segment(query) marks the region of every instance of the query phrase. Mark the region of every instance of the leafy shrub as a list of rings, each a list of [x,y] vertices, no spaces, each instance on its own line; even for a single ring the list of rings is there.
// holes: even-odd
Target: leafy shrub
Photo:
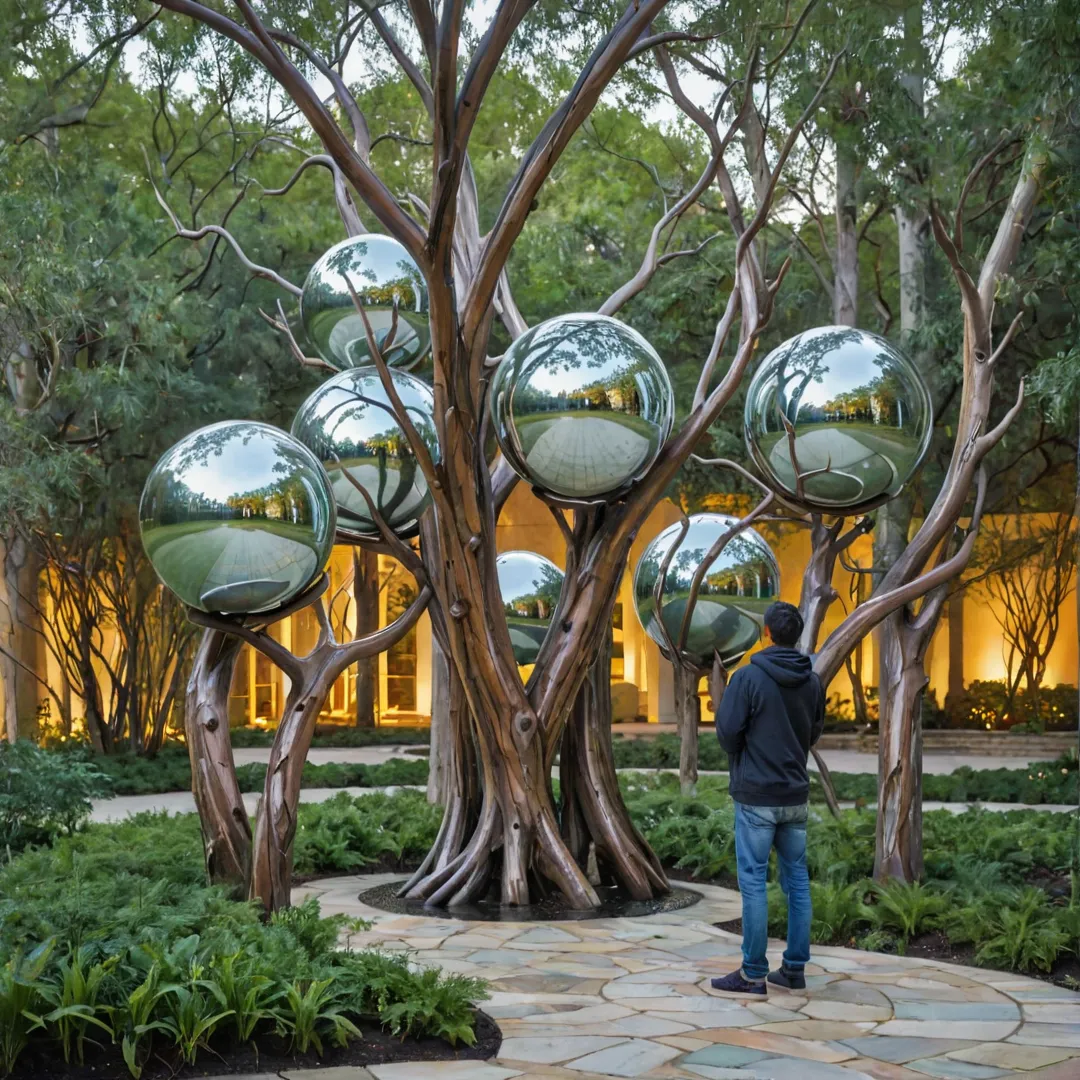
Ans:
[[[680,742],[679,737],[667,731],[652,737],[628,737],[617,734],[613,736],[613,751],[616,769],[678,769],[680,756]],[[710,730],[703,728],[699,744],[699,769],[703,771],[722,771],[728,768],[728,757]]]
[[[153,758],[129,754],[95,756],[88,747],[68,747],[54,751],[37,750],[48,768],[95,770],[105,778],[109,793],[121,796],[191,790],[191,776],[188,752],[184,746],[172,742],[166,745]],[[302,787],[381,787],[426,784],[429,766],[425,758],[394,758],[377,764],[349,763],[305,764],[301,781]],[[236,767],[237,777],[241,792],[262,792],[267,765],[253,763]]]
[[[205,885],[197,817],[144,814],[113,825],[96,825],[57,840],[53,847],[27,850],[0,869],[0,954],[9,958],[0,972],[0,1067],[9,1071],[29,1042],[54,1039],[69,1060],[78,1060],[87,1040],[118,1044],[131,1074],[137,1078],[151,1053],[191,1063],[210,1049],[251,1041],[277,1030],[301,1049],[354,1036],[365,1017],[403,1035],[436,1035],[452,1041],[473,1039],[471,1003],[485,995],[480,982],[414,969],[402,958],[390,972],[381,959],[337,948],[345,919],[322,917],[314,900],[262,922],[254,905],[229,900],[222,890]],[[356,800],[344,795],[319,806],[301,806],[297,843],[298,861],[317,862],[306,837],[321,830],[343,830],[362,857],[418,858],[434,839],[439,814],[418,793],[404,792],[393,799],[379,794]],[[373,973],[382,973],[377,1002]]]
[[[872,888],[874,902],[868,909],[869,919],[877,929],[892,929],[897,932],[901,941],[905,943],[912,937],[920,933],[937,927],[948,905],[946,897],[932,888],[917,882],[890,881],[885,883],[873,883]]]
[[[0,741],[0,851],[15,853],[32,844],[49,844],[60,836],[75,832],[89,817],[92,799],[110,794],[108,779],[94,764],[76,755],[55,754],[23,739],[13,745]]]
[[[428,745],[430,741],[430,731],[429,727],[392,726],[369,728],[323,725],[316,728],[312,743],[314,747],[338,748],[383,745]],[[230,730],[231,743],[235,747],[269,747],[273,741],[276,730],[247,727],[238,727]]]
[[[1010,706],[1005,681],[976,680],[969,684],[963,694],[946,707],[950,727],[987,729],[1006,728],[1036,732],[1076,729],[1078,716],[1077,687],[1065,684],[1052,687],[1040,687],[1036,695],[1024,690],[1020,692]]]

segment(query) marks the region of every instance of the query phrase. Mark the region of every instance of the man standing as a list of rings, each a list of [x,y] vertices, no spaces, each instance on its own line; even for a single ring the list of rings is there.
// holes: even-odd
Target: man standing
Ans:
[[[742,898],[743,968],[711,982],[714,990],[737,995],[762,996],[767,994],[766,981],[786,990],[805,988],[804,967],[809,957],[811,905],[806,857],[806,832],[809,784],[807,757],[823,728],[825,693],[808,657],[796,649],[804,624],[796,606],[776,601],[764,615],[764,638],[771,643],[732,676],[715,717],[718,739],[730,757],[729,790],[735,805],[735,832],[738,880]],[[787,944],[780,970],[770,973],[766,952],[768,927],[766,881],[770,851],[776,847],[781,886],[789,904]]]

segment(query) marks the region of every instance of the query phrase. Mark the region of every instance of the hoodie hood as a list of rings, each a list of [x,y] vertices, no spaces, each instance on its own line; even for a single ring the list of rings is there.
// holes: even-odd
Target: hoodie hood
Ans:
[[[771,646],[752,656],[750,662],[765,672],[781,687],[797,687],[806,682],[812,674],[812,662],[808,656],[791,647]]]

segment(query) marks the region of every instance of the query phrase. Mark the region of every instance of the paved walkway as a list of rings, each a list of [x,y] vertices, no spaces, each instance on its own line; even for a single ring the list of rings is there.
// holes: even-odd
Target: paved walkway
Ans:
[[[500,1024],[505,1038],[497,1061],[382,1066],[283,1074],[313,1080],[539,1080],[640,1077],[650,1080],[915,1080],[989,1080],[1021,1075],[1042,1080],[1076,1080],[1080,1075],[1080,995],[1027,977],[837,948],[815,948],[806,993],[771,992],[767,1001],[744,1002],[713,995],[708,980],[740,963],[739,939],[711,925],[739,915],[739,896],[728,890],[702,886],[703,902],[684,911],[645,918],[559,923],[482,923],[392,915],[367,908],[356,899],[360,890],[393,878],[382,876],[329,878],[294,890],[295,899],[317,894],[326,914],[339,912],[372,920],[370,932],[350,935],[353,945],[412,951],[417,962],[488,979],[494,995],[483,1007]],[[778,965],[782,943],[771,943],[770,961]]]
[[[194,799],[190,792],[170,792],[165,793],[97,799],[93,801],[90,820],[99,823],[119,821],[131,815],[144,812],[194,813],[196,809]],[[1076,812],[1076,806],[1069,804],[1048,804],[1032,805],[1009,803],[950,803],[935,801],[923,801],[924,812],[942,809],[961,814],[974,805],[993,811],[1031,810],[1055,813]],[[317,803],[325,801],[342,792],[357,796],[378,792],[389,794],[405,789],[427,790],[417,784],[376,788],[347,787],[337,788],[301,788],[300,803]],[[242,795],[248,815],[255,815],[259,794],[253,792]],[[854,809],[854,802],[840,802],[841,809]],[[701,775],[726,775],[705,773]]]
[[[1034,757],[924,752],[923,773],[946,774],[964,766],[977,770],[1007,768],[1027,768],[1032,761],[1040,759]],[[319,748],[309,750],[308,760],[316,764],[337,763],[356,763],[375,764],[397,757],[413,758],[409,747],[380,745],[360,748]],[[856,751],[827,749],[821,753],[831,771],[857,773],[877,773],[877,754]],[[268,747],[241,748],[234,751],[236,764],[243,764],[268,761],[270,751]],[[702,730],[702,738],[709,738],[709,732]],[[811,759],[810,768],[816,767]]]

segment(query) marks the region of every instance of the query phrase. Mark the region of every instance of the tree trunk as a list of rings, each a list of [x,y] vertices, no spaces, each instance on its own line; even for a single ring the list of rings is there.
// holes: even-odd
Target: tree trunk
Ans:
[[[700,672],[677,663],[674,667],[674,691],[677,726],[680,742],[680,760],[679,775],[681,792],[685,797],[695,794],[698,775],[698,729],[700,722],[700,697],[698,691],[700,680]]]
[[[429,766],[427,794],[429,803],[445,805],[451,796],[451,787],[453,780],[454,732],[461,730],[462,721],[461,714],[467,707],[457,674],[437,639],[433,637],[431,645],[431,668],[432,690]]]
[[[594,854],[602,882],[619,884],[634,899],[645,900],[666,893],[670,887],[658,860],[632,822],[618,784],[611,739],[610,640],[593,665],[579,693],[564,732],[560,754],[560,783],[563,837],[580,868],[587,868],[591,849]]]
[[[209,629],[204,631],[193,665],[188,685],[185,712],[185,731],[191,765],[192,788],[201,824],[207,873],[210,883],[228,886],[236,895],[247,896],[251,877],[252,833],[236,776],[229,730],[228,700],[236,662],[243,645],[239,638]]]
[[[43,563],[34,548],[15,532],[0,541],[0,675],[2,682],[4,732],[11,742],[21,737],[34,738],[37,733],[37,709],[44,690],[38,677],[44,675],[44,651],[40,615],[38,611],[38,583]]]
[[[297,824],[296,817],[302,773],[317,720],[341,668],[333,662],[336,658],[331,652],[322,663],[305,668],[302,675],[293,679],[271,750],[263,792],[256,816],[250,898],[259,900],[268,911],[282,910],[290,905],[293,844]]]
[[[924,651],[930,636],[907,625],[905,613],[902,609],[885,620],[896,624],[882,635],[881,679],[892,690],[881,702],[879,720],[879,790],[874,875],[877,880],[894,879],[910,882],[919,880],[923,873],[922,830],[922,736],[920,708],[927,681],[924,669]]]
[[[859,280],[856,187],[857,162],[851,149],[842,139],[835,142],[836,166],[836,240],[834,286],[834,324],[853,327],[857,325],[857,308]]]
[[[356,610],[356,637],[364,636],[377,631],[379,622],[379,586],[377,553],[366,548],[356,547],[353,551],[353,591]],[[378,656],[360,660],[356,667],[355,698],[355,722],[357,727],[372,728],[376,726],[376,708],[378,697]]]

